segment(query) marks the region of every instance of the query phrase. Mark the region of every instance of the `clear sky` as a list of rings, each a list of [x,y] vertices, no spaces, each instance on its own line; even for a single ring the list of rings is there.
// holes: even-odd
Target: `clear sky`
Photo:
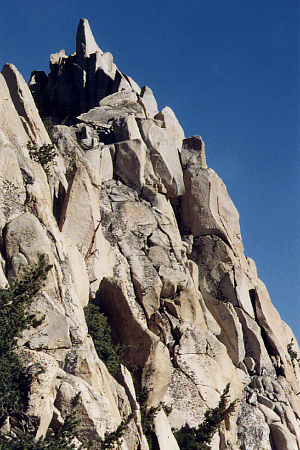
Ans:
[[[97,0],[9,0],[1,1],[0,53],[0,65],[9,62],[15,64],[28,82],[32,70],[43,70],[48,73],[49,54],[65,49],[67,55],[74,52],[76,31],[80,17],[88,19],[97,43],[102,50],[111,52],[119,69],[134,79],[140,86],[147,85],[153,90],[160,109],[168,105],[173,109],[187,136],[201,135],[206,144],[207,163],[223,180],[240,214],[240,221],[245,254],[256,261],[259,276],[266,285],[273,303],[282,317],[291,327],[300,343],[300,127],[300,2],[295,0],[143,0],[112,0],[104,2]]]

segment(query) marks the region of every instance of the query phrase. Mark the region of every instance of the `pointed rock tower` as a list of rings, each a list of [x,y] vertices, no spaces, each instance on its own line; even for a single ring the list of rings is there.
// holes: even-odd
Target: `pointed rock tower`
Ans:
[[[76,52],[68,57],[64,55],[64,50],[50,56],[50,73],[46,81],[44,72],[33,72],[29,84],[33,96],[40,109],[42,117],[52,117],[55,123],[72,123],[77,116],[98,105],[103,98],[113,93],[123,90],[139,89],[135,83],[130,84],[130,79],[121,73],[113,62],[113,57],[110,52],[103,53],[96,43],[87,20],[81,19],[78,26],[76,38]]]
[[[83,443],[116,430],[123,420],[130,420],[119,444],[121,450],[149,450],[145,433],[153,449],[177,450],[189,447],[178,442],[211,415],[228,384],[228,400],[236,403],[235,411],[221,423],[217,423],[211,445],[212,450],[296,450],[300,448],[300,389],[299,348],[291,330],[281,319],[256,271],[255,263],[244,255],[238,213],[222,181],[206,163],[204,144],[199,135],[187,139],[173,111],[166,106],[159,112],[152,90],[145,86],[141,90],[132,79],[118,70],[110,53],[103,53],[95,42],[87,20],[82,19],[78,27],[75,53],[66,57],[64,50],[50,56],[50,75],[33,71],[30,88],[42,117],[51,117],[55,125],[51,131],[56,159],[47,165],[31,158],[26,145],[29,140],[41,150],[49,141],[29,91],[14,67],[5,66],[0,75],[0,250],[1,254],[0,281],[2,285],[22,277],[26,270],[44,254],[53,266],[41,291],[32,305],[32,312],[45,319],[40,326],[26,331],[18,342],[18,352],[28,373],[32,375],[26,414],[36,424],[36,438],[60,426],[70,411],[73,398],[80,392],[78,414],[81,419],[77,437]],[[105,366],[117,357],[107,334],[100,334],[106,321],[110,324],[112,341],[123,346],[122,365],[111,375]],[[17,418],[9,418],[12,433]],[[152,420],[148,413],[151,407],[156,411]],[[85,313],[87,305],[93,320]]]

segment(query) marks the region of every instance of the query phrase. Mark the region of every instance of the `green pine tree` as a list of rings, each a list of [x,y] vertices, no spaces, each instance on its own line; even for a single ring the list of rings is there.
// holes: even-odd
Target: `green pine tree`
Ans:
[[[187,424],[179,430],[174,432],[175,437],[181,450],[211,450],[210,443],[221,422],[230,416],[234,412],[236,405],[235,401],[231,402],[227,407],[229,396],[229,384],[227,384],[220,398],[219,405],[215,408],[209,408],[205,413],[205,419],[197,428],[191,427]]]

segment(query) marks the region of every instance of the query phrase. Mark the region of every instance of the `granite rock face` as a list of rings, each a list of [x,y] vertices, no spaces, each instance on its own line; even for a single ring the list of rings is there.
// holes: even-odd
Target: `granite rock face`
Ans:
[[[180,450],[171,429],[179,429],[184,425],[197,426],[203,421],[206,409],[217,407],[221,394],[229,382],[229,401],[236,401],[236,411],[219,428],[211,444],[213,450],[300,449],[300,365],[290,348],[299,355],[299,348],[293,334],[274,308],[264,285],[257,276],[255,263],[244,255],[238,215],[222,181],[206,163],[204,144],[200,136],[186,137],[173,111],[167,106],[159,112],[151,88],[139,88],[133,80],[118,70],[110,53],[103,53],[95,42],[87,20],[82,19],[78,27],[75,53],[68,57],[63,51],[50,56],[50,75],[34,71],[28,87],[14,66],[5,65],[0,76],[0,249],[1,253],[0,280],[2,286],[22,277],[27,268],[38,261],[39,255],[46,255],[52,266],[45,285],[31,306],[34,313],[46,317],[39,327],[25,332],[19,342],[18,353],[27,371],[39,366],[30,389],[27,415],[38,421],[37,437],[44,436],[49,427],[59,426],[71,406],[72,398],[80,391],[80,426],[78,438],[83,442],[114,430],[133,411],[134,415],[119,447],[125,450],[149,449],[142,429],[138,393],[148,390],[148,407],[160,407],[152,425],[155,444],[159,450]],[[85,322],[84,307],[91,301],[100,305],[110,324],[114,342],[124,344],[123,363],[116,377],[111,376],[97,354]],[[28,141],[40,147],[51,143],[40,117],[51,117],[55,125],[51,132],[56,157],[46,170],[29,156]]]

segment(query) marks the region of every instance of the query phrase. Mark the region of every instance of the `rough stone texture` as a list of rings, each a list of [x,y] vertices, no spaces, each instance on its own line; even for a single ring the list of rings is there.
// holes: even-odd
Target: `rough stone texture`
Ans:
[[[26,369],[26,372],[32,376],[33,380],[30,387],[28,411],[26,412],[32,417],[39,420],[39,426],[36,435],[37,439],[45,435],[52,419],[53,414],[55,397],[56,397],[55,386],[59,370],[59,364],[53,357],[43,352],[36,352],[22,347],[18,352]]]
[[[50,75],[33,71],[30,87],[42,117],[53,116],[57,158],[47,175],[40,164],[30,159],[26,144],[30,140],[40,146],[49,142],[30,93],[21,76],[13,66],[7,64],[0,75],[0,280],[1,287],[21,277],[43,254],[53,266],[42,289],[31,305],[30,312],[46,318],[38,328],[27,330],[18,341],[18,351],[27,372],[33,375],[26,414],[38,422],[37,437],[45,435],[49,428],[60,426],[71,408],[72,398],[80,392],[79,417],[82,421],[78,436],[80,443],[112,431],[133,411],[134,415],[120,445],[121,450],[149,450],[143,433],[137,394],[146,388],[149,394],[148,407],[165,404],[154,419],[153,429],[159,450],[179,450],[171,429],[180,429],[186,423],[193,427],[201,424],[208,408],[216,407],[226,385],[230,383],[229,400],[236,401],[236,411],[219,428],[211,444],[213,450],[271,450],[300,448],[300,386],[299,347],[289,327],[283,323],[257,274],[255,263],[244,256],[237,212],[221,180],[206,164],[204,144],[199,135],[186,138],[172,110],[166,106],[160,113],[152,91],[147,87],[140,88],[132,79],[118,70],[109,52],[103,53],[95,42],[87,20],[82,19],[78,28],[75,53],[68,57],[63,50],[50,56]],[[103,361],[99,360],[88,332],[83,309],[91,300],[100,306],[110,325],[113,343],[124,344],[123,363],[115,379],[109,375]],[[298,358],[293,358],[287,347],[290,343]],[[9,418],[5,426],[9,432]]]
[[[239,412],[238,423],[238,444],[240,449],[255,450],[271,450],[272,448],[270,441],[270,430],[265,420],[264,415],[260,410],[260,409],[248,404],[243,400]]]
[[[0,218],[0,227],[2,230],[6,223],[25,211],[26,190],[24,184],[22,175],[15,152],[12,148],[0,145],[0,199],[1,203]]]
[[[181,369],[185,373],[194,381],[199,391],[201,396],[210,407],[216,407],[219,399],[220,395],[228,382],[232,383],[232,389],[235,391],[231,393],[231,397],[238,398],[241,392],[241,386],[237,377],[234,367],[227,354],[226,349],[214,336],[207,332],[197,332],[189,326],[183,333],[179,346],[176,350],[176,363]],[[220,371],[222,375],[220,378]]]
[[[187,165],[195,165],[199,168],[207,169],[205,150],[205,144],[200,136],[193,136],[187,139],[183,139],[181,153],[181,159],[183,168],[186,168]]]
[[[192,427],[197,426],[203,421],[206,407],[205,401],[202,398],[197,387],[191,378],[188,376],[179,368],[173,368],[171,382],[168,390],[164,398],[164,403],[170,412],[168,415],[168,420],[171,426],[176,429],[179,429],[187,423]]]
[[[176,197],[182,195],[184,192],[184,186],[182,173],[176,140],[169,131],[156,125],[154,121],[148,119],[146,120],[139,121],[141,135],[150,151],[150,158],[156,177],[162,182],[166,189],[169,197]]]
[[[184,132],[177,119],[173,111],[170,107],[164,107],[155,117],[155,119],[160,120],[163,122],[163,127],[166,128],[169,133],[176,139],[178,147],[177,147],[180,152],[182,145],[182,141],[184,138]]]

